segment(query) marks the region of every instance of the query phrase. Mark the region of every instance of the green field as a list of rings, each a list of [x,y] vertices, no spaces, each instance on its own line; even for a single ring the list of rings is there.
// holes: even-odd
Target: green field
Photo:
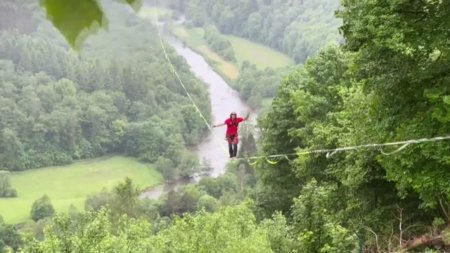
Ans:
[[[131,178],[136,186],[144,188],[160,184],[163,180],[161,175],[153,168],[147,164],[142,163],[133,158],[116,156],[89,160],[84,160],[65,166],[37,169],[11,174],[11,183],[18,193],[18,197],[9,199],[0,199],[0,213],[8,223],[16,223],[29,219],[31,207],[33,202],[45,194],[49,196],[55,209],[60,212],[66,212],[72,203],[80,210],[84,210],[84,202],[87,195],[94,193],[100,192],[103,188],[110,189],[115,185],[126,177]]]
[[[172,15],[173,11],[169,9],[158,7],[160,8],[146,6],[142,6],[139,10],[138,15],[139,16],[146,19],[150,19],[153,22],[157,21],[162,18],[169,17]]]
[[[294,65],[294,61],[288,56],[271,48],[261,44],[250,41],[246,39],[234,36],[228,35],[224,35],[230,42],[232,45],[238,65],[241,66],[242,62],[247,61],[256,65],[257,68],[261,70],[265,69],[267,67],[276,68]]]
[[[188,29],[181,25],[174,25],[173,30],[174,34],[180,39],[187,43],[188,46],[189,44],[189,47],[198,48],[196,47],[207,45],[207,44],[203,37],[204,36],[204,32],[203,28],[196,28]]]

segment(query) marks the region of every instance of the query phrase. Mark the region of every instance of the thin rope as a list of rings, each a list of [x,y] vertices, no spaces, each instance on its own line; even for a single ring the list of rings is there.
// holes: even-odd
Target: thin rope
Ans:
[[[180,77],[168,55],[158,26],[156,24],[156,28],[161,48],[162,48],[165,58],[172,72],[185,92],[192,104],[203,121],[211,133],[213,137],[214,141],[216,141],[224,152],[225,154],[229,154],[227,150],[222,143],[218,141],[218,138],[214,133],[213,129],[206,118],[203,114],[200,109],[195,102],[193,98],[187,89],[185,85]],[[155,6],[155,10],[156,20],[157,22],[159,20],[158,9],[157,3]]]
[[[380,149],[380,151],[383,155],[388,156],[392,155],[401,151],[410,145],[410,143],[407,143],[405,144],[396,150],[395,150],[391,152],[384,152],[383,149]]]
[[[325,153],[327,158],[331,158],[335,154],[339,152],[349,151],[353,151],[363,149],[377,148],[380,149],[381,153],[388,156],[397,153],[401,151],[412,144],[416,144],[434,142],[442,141],[446,140],[450,140],[450,136],[441,136],[437,137],[429,138],[414,139],[403,141],[382,143],[366,144],[362,145],[342,147],[331,149],[322,149],[310,150],[293,153],[279,154],[261,156],[241,157],[235,159],[238,160],[247,160],[247,161],[264,159],[270,164],[277,164],[281,159],[278,161],[272,161],[268,158],[284,158],[289,161],[289,156],[296,156],[312,154],[321,154]],[[391,146],[397,146],[399,145],[403,145],[392,152],[388,153],[383,152],[380,148]],[[256,161],[251,163],[256,165]]]
[[[213,130],[212,129],[209,123],[206,118],[203,114],[186,88],[183,82],[179,76],[167,53],[162,39],[160,35],[159,29],[157,28],[161,47],[163,50],[165,57],[172,72],[176,77],[193,105],[200,116],[203,120],[206,126],[211,130]]]

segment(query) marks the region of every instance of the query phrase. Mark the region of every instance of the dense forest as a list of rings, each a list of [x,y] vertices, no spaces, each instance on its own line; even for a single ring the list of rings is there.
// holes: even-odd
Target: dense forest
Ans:
[[[271,106],[266,101],[271,101],[276,95],[282,78],[287,75],[292,71],[295,70],[295,67],[289,67],[277,69],[269,68],[269,67],[263,70],[258,70],[255,65],[247,62],[244,62],[240,69],[240,75],[236,82],[232,83],[232,87],[238,91],[242,99],[246,101],[252,108],[258,109],[262,108],[266,110]]]
[[[186,1],[172,0],[171,5],[186,14],[188,20],[195,26],[202,26],[213,23],[223,34],[232,34],[262,43],[287,53],[298,63],[303,63],[308,57],[313,55],[328,42],[340,40],[338,29],[340,22],[333,14],[339,7],[339,0],[321,0],[315,1],[293,0],[289,1],[277,0],[239,0],[235,1],[191,0]]]
[[[372,143],[447,135],[449,131],[450,59],[448,43],[444,38],[449,35],[448,31],[450,4],[442,2],[417,2],[411,5],[408,0],[389,3],[382,1],[342,1],[343,6],[338,15],[344,20],[341,30],[347,42],[341,47],[329,47],[322,50],[318,56],[308,61],[304,67],[291,74],[283,83],[267,117],[261,121],[263,132],[263,149],[265,154],[280,153]],[[257,195],[257,202],[265,216],[269,217],[275,210],[281,210],[299,223],[300,236],[305,237],[309,249],[304,252],[318,252],[334,240],[326,230],[338,224],[366,239],[366,247],[369,252],[390,252],[401,247],[405,249],[428,245],[443,250],[443,245],[448,245],[446,237],[449,214],[449,142],[431,144],[415,145],[391,155],[382,155],[395,150],[362,150],[345,153],[338,153],[329,158],[320,155],[300,156],[292,162],[281,161],[277,166],[260,165],[259,169],[261,177],[261,191]]]
[[[32,11],[35,7],[35,4],[31,3],[31,1],[24,1],[24,4],[18,5],[18,1],[9,0],[7,1],[2,1],[0,4],[0,30],[17,30],[22,33],[27,34],[36,31],[36,23],[34,18],[32,17],[36,14]]]
[[[72,52],[68,47],[61,44],[58,36],[50,37],[52,31],[46,23],[41,24],[37,33],[28,35],[8,29],[0,33],[0,103],[1,107],[0,120],[0,168],[4,170],[21,170],[69,163],[74,159],[90,158],[113,153],[121,153],[137,157],[148,162],[154,162],[162,158],[170,159],[175,167],[181,167],[193,158],[186,154],[185,146],[194,145],[200,141],[205,129],[188,99],[165,64],[163,55],[156,38],[148,35],[156,33],[154,29],[133,15],[112,6],[107,6],[110,10],[109,33],[90,39],[79,54]],[[209,99],[203,85],[192,76],[183,61],[171,52],[171,56],[187,85],[205,114],[209,117]],[[124,43],[124,38],[134,37],[133,43]],[[111,52],[115,52],[113,58]]]
[[[299,155],[271,163],[262,157],[252,168],[244,158],[231,163],[224,177],[203,179],[199,183],[168,194],[158,201],[140,200],[138,190],[129,179],[112,189],[87,198],[85,211],[75,210],[20,227],[6,224],[0,219],[0,248],[5,245],[28,252],[274,252],[337,253],[358,252],[449,252],[450,230],[450,143],[446,141],[417,144],[401,147],[360,149],[327,155],[316,153],[300,156],[303,151],[449,135],[450,131],[450,29],[450,1],[364,1],[342,0],[337,15],[343,22],[339,29],[346,41],[341,45],[328,45],[283,79],[268,113],[258,120],[261,131],[258,149],[252,135],[247,135],[239,157],[255,154],[264,156],[295,153]],[[141,92],[127,94],[131,79],[119,86],[96,86],[90,81],[83,82],[76,69],[73,79],[65,72],[67,59],[72,59],[66,48],[49,51],[43,47],[38,50],[20,51],[28,45],[38,46],[47,42],[42,38],[8,32],[2,35],[2,47],[14,49],[2,51],[2,112],[0,121],[3,125],[2,140],[15,149],[11,155],[26,155],[34,143],[21,136],[28,136],[49,146],[48,152],[55,157],[81,149],[76,140],[88,141],[91,152],[122,150],[133,150],[148,161],[167,154],[148,146],[138,149],[141,138],[133,138],[139,131],[128,132],[128,127],[144,126],[145,136],[152,134],[152,124],[159,124],[189,104],[167,70],[158,65],[152,67],[158,70],[151,77],[167,73],[166,77],[160,79],[156,99],[167,89],[167,96],[176,96],[171,100],[157,101],[157,110],[140,114],[108,103],[108,96],[118,93],[129,103],[135,99],[145,105]],[[217,1],[220,7],[209,19],[225,13],[220,19],[227,28],[217,25],[222,32],[239,33],[252,12],[240,19],[231,15],[228,5],[250,10],[256,6]],[[52,120],[40,121],[51,113],[55,103],[61,107],[78,105],[82,124],[74,128],[73,139],[67,138],[69,133],[56,131],[59,125],[46,125],[68,117],[69,111],[59,110]],[[115,130],[92,132],[98,118],[111,122],[118,119],[126,122],[121,140],[127,143],[101,142]],[[27,64],[14,51],[31,53],[27,60],[40,51],[48,53],[41,61],[61,54],[67,57],[55,65]],[[40,93],[35,90],[42,86],[43,98],[53,101],[30,106]],[[193,81],[188,89],[196,92],[199,100],[205,98],[200,86]],[[82,109],[91,106],[92,101],[106,103],[106,107],[98,106],[97,114]],[[162,64],[163,57],[159,51],[148,49],[149,57]],[[49,200],[44,198],[35,207],[51,212]],[[179,59],[179,70],[187,81],[193,79]],[[282,6],[301,6],[309,1],[284,1]],[[182,2],[180,9],[190,12],[194,1]],[[72,58],[80,65],[92,64],[97,60]],[[48,129],[50,140],[30,130]],[[137,70],[126,77],[151,78]],[[269,5],[279,1],[245,1],[249,3]],[[194,144],[179,132],[179,143]],[[20,237],[17,229],[28,232],[32,236]],[[13,165],[22,163],[22,159],[6,160]],[[89,42],[85,49],[95,51],[94,43]],[[212,3],[196,1],[196,7]],[[41,128],[28,128],[38,121]],[[196,23],[204,18],[199,11]],[[266,33],[276,33],[282,29],[272,29]],[[267,72],[267,78],[280,74]],[[156,143],[152,138],[142,144]],[[114,65],[101,67],[105,72]],[[133,62],[125,64],[139,69]],[[288,17],[286,10],[280,19]],[[3,148],[1,155],[10,150]],[[28,94],[30,100],[21,99]],[[110,75],[122,72],[110,71]],[[128,140],[136,140],[127,146]],[[181,119],[173,116],[175,122]]]

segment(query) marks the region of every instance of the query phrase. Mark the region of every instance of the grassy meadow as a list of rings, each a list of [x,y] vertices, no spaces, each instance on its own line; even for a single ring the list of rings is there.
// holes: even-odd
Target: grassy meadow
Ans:
[[[295,64],[294,60],[288,56],[282,53],[264,45],[257,43],[251,41],[246,39],[230,35],[224,35],[231,43],[234,51],[238,66],[240,66],[245,61],[251,62],[253,64],[259,69],[262,70],[268,67],[275,68],[290,66]]]
[[[0,199],[0,215],[4,218],[7,223],[17,223],[29,219],[31,207],[33,202],[45,194],[49,196],[54,207],[59,212],[66,212],[72,203],[79,210],[84,209],[84,202],[87,195],[99,192],[104,188],[109,190],[118,183],[122,181],[127,177],[131,178],[136,186],[144,188],[159,184],[163,181],[162,176],[153,168],[148,164],[142,163],[133,158],[118,156],[114,156],[76,162],[70,165],[64,166],[50,167],[25,171],[11,174],[11,183],[18,193],[18,197],[6,199],[4,198]]]

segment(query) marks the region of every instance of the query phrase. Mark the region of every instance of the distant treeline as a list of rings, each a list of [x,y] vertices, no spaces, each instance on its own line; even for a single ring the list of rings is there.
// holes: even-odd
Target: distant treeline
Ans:
[[[230,61],[234,61],[236,60],[234,52],[230,42],[222,35],[214,25],[206,25],[205,28],[204,37],[206,41],[211,48],[213,50],[216,52],[226,60]]]
[[[32,10],[37,7],[37,1],[23,0],[4,0],[0,2],[0,30],[18,30],[24,33],[30,33],[35,31],[37,26]]]
[[[313,1],[295,0],[288,1],[284,0],[243,0],[227,1],[205,0],[170,0],[168,6],[185,13],[189,22],[196,26],[203,26],[207,24],[214,24],[223,34],[232,34],[265,44],[288,54],[298,63],[303,63],[308,57],[316,54],[319,49],[331,41],[335,42],[341,40],[338,30],[341,21],[334,16],[335,11],[339,8],[339,0],[317,0]]]
[[[240,69],[240,75],[237,81],[231,84],[239,93],[242,99],[243,99],[248,103],[250,107],[257,109],[262,108],[267,109],[269,101],[276,96],[283,75],[286,75],[296,67],[287,67],[280,69],[267,68],[263,70],[258,70],[255,65],[251,64],[248,62],[244,62]]]

